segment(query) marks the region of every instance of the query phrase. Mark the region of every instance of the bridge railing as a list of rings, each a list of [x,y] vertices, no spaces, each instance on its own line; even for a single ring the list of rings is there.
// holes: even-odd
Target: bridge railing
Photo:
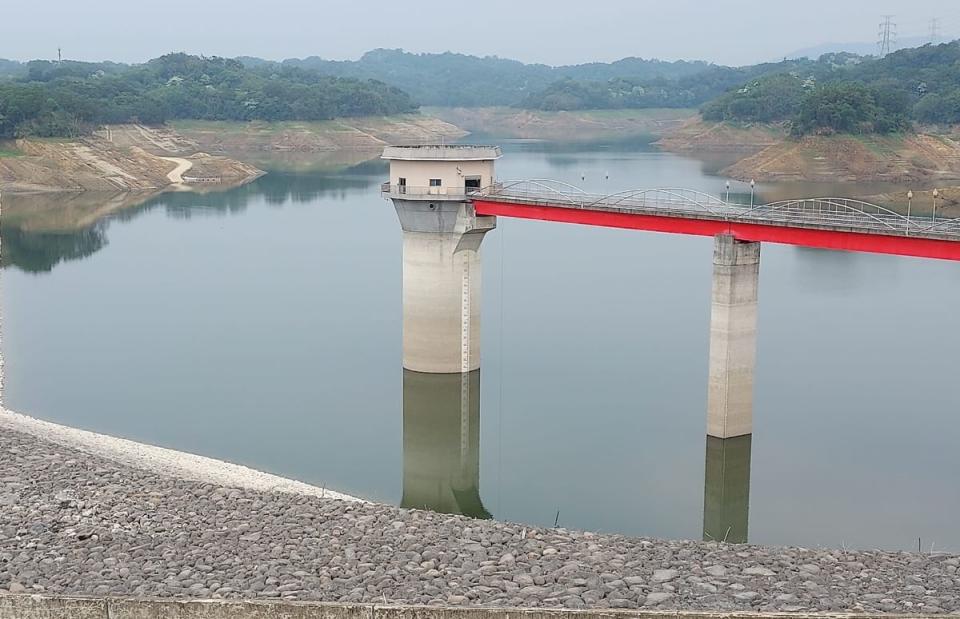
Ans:
[[[572,185],[539,179],[506,182],[484,189],[481,194],[489,198],[536,204],[549,204],[578,209],[632,211],[671,216],[696,217],[748,223],[773,223],[803,227],[820,227],[832,229],[960,240],[960,219],[935,219],[923,216],[908,216],[885,207],[850,198],[817,198],[790,200],[752,206],[727,202],[717,196],[690,189],[639,189],[607,194],[590,194]]]

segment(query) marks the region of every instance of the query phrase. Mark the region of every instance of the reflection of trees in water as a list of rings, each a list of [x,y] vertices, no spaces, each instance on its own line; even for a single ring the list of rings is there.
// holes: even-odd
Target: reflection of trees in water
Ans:
[[[28,273],[50,272],[60,262],[86,258],[98,251],[107,244],[105,221],[101,221],[86,229],[74,232],[61,233],[49,232],[26,232],[17,228],[0,224],[0,238],[2,242],[0,261],[4,268],[14,266]]]
[[[584,159],[582,155],[592,153],[612,153],[624,155],[628,153],[647,152],[657,150],[651,143],[657,138],[651,135],[633,135],[621,138],[603,139],[585,142],[528,141],[508,144],[505,148],[508,152],[516,152],[540,154],[544,155],[547,162],[552,168],[563,170],[584,166]]]
[[[107,228],[111,221],[130,221],[155,208],[164,208],[168,217],[180,219],[214,215],[225,216],[243,213],[251,202],[262,196],[267,205],[281,206],[289,202],[305,203],[321,199],[343,200],[378,185],[379,177],[356,175],[342,175],[332,176],[287,174],[279,173],[265,176],[249,184],[226,191],[165,193],[106,216],[92,224],[71,230],[67,224],[62,231],[35,231],[29,229],[32,223],[29,214],[19,214],[16,225],[0,226],[2,238],[2,267],[14,266],[26,272],[48,272],[61,262],[86,258],[107,245]],[[51,208],[42,209],[42,217],[51,217]],[[62,198],[44,196],[36,199],[55,201]]]
[[[299,175],[294,173],[273,173],[265,176],[249,184],[224,192],[195,193],[189,192],[170,193],[159,196],[144,206],[163,206],[171,217],[188,218],[199,215],[229,215],[243,212],[252,200],[262,196],[268,205],[282,205],[288,202],[307,203],[321,198],[343,200],[360,191],[368,189],[378,184],[378,178],[342,176]]]
[[[258,179],[251,187],[255,186],[269,204],[282,204],[288,200],[297,203],[306,203],[321,198],[339,200],[344,200],[360,191],[369,189],[379,185],[380,176],[373,177],[360,175],[354,176],[346,174],[334,176],[307,176],[291,174],[271,174]]]

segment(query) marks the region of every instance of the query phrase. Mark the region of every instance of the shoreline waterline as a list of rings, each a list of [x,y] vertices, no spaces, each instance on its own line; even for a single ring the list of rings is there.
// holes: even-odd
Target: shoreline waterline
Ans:
[[[70,448],[137,469],[189,481],[260,491],[289,493],[356,502],[367,503],[365,499],[221,460],[57,424],[0,408],[0,429],[17,431],[60,446]]]

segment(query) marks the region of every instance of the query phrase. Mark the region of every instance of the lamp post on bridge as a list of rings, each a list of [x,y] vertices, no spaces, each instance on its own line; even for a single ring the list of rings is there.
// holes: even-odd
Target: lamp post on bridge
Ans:
[[[751,208],[755,207],[754,206],[755,200],[755,189],[756,183],[754,179],[752,179],[750,183],[751,191]]]
[[[725,185],[726,187],[725,202],[729,204],[729,199],[731,184],[729,180],[727,180]]]
[[[912,206],[912,200],[914,196],[912,190],[908,190],[907,195],[908,200],[907,221],[907,234],[909,234],[910,219]]]
[[[934,224],[936,221],[936,217],[937,201],[939,197],[939,191],[936,187],[933,191],[933,212],[932,219]]]

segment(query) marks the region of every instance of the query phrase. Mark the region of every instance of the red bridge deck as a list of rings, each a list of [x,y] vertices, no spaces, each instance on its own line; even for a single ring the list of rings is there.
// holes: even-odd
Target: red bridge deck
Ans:
[[[825,249],[909,256],[960,261],[960,220],[907,217],[882,207],[855,200],[830,198],[788,201],[752,207],[727,203],[712,196],[687,190],[643,190],[605,196],[592,196],[567,186],[559,190],[543,181],[527,181],[520,183],[498,185],[469,195],[478,215],[496,216],[701,236],[729,234],[742,241],[758,241]]]

